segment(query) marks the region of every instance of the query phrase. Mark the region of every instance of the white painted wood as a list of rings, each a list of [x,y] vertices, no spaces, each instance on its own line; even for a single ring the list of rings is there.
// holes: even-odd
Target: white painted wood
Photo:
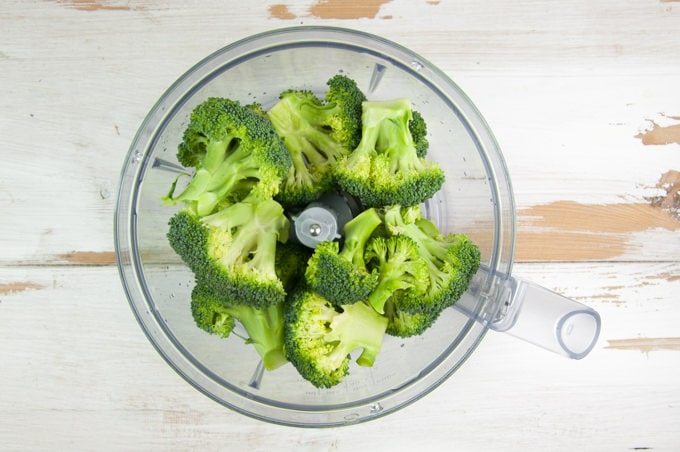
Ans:
[[[470,360],[440,388],[408,408],[372,423],[339,429],[307,430],[269,425],[232,412],[201,395],[171,370],[149,344],[127,305],[113,259],[113,213],[119,173],[132,138],[150,107],[169,85],[195,62],[222,46],[255,32],[293,25],[337,25],[377,33],[413,49],[443,69],[469,94],[495,131],[511,172],[518,206],[527,216],[534,208],[566,201],[586,205],[648,205],[661,174],[680,169],[680,144],[644,145],[638,135],[653,127],[680,125],[680,111],[680,2],[667,0],[613,1],[416,1],[348,2],[335,9],[351,19],[330,18],[317,0],[249,2],[179,2],[129,0],[8,0],[0,6],[0,157],[0,447],[4,450],[353,450],[372,448],[399,450],[574,450],[615,451],[636,449],[677,450],[680,445],[680,356],[677,321],[680,317],[680,226],[654,227],[642,213],[627,230],[615,231],[600,222],[593,227],[603,240],[626,242],[625,252],[601,258],[577,252],[579,262],[548,262],[570,254],[567,242],[551,254],[532,251],[523,255],[546,262],[516,264],[514,272],[596,308],[604,318],[601,339],[592,354],[582,361],[565,361],[502,334],[490,333]],[[526,216],[519,219],[541,233],[568,232],[559,220],[537,226]],[[359,17],[360,5],[379,5],[374,17]]]

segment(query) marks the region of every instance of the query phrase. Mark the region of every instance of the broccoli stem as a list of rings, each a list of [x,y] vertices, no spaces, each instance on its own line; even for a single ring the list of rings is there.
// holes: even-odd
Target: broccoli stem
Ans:
[[[248,334],[248,338],[247,343],[252,344],[261,358],[265,369],[269,370],[273,370],[288,362],[283,350],[284,336],[284,328],[283,305],[281,302],[265,308],[256,308],[244,305],[232,305],[225,307],[225,311],[238,320],[243,326]]]
[[[258,176],[260,168],[251,157],[251,150],[246,147],[241,145],[237,140],[233,140],[224,152],[232,151],[226,155],[222,153],[222,160],[212,173],[213,175],[207,190],[215,191],[218,198],[221,198],[232,190],[238,182],[249,178],[253,178]]]
[[[276,245],[278,241],[285,241],[288,221],[283,212],[282,206],[272,199],[251,202],[247,200],[231,205],[220,211],[203,219],[207,224],[218,227],[228,231],[235,230],[231,237],[231,241],[223,254],[219,257],[224,265],[244,264],[249,269],[257,272],[266,279],[276,279],[275,264]]]
[[[382,220],[376,209],[371,208],[365,210],[344,225],[345,240],[342,249],[338,255],[350,262],[357,268],[365,268],[364,251],[367,243],[375,229],[381,224]]]
[[[362,352],[356,361],[359,365],[368,367],[372,366],[381,348],[388,322],[387,318],[379,314],[370,306],[363,302],[359,302],[351,305],[342,306],[343,312],[333,318],[329,326],[330,332],[325,339],[328,343],[338,342],[329,358],[338,364],[353,350],[362,349]]]
[[[404,279],[405,274],[404,270],[403,261],[401,261],[396,264],[384,261],[382,261],[378,268],[379,280],[378,286],[374,290],[369,296],[367,302],[379,313],[384,315],[384,308],[385,304],[392,296],[396,291],[411,288],[412,284]]]

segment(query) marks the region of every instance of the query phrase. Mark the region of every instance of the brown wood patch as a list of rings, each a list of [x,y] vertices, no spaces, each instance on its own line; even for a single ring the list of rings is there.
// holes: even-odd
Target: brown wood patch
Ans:
[[[680,124],[675,124],[667,126],[662,126],[651,120],[652,128],[636,135],[636,138],[640,139],[644,145],[665,145],[674,143],[676,144],[680,144]]]
[[[375,18],[379,12],[382,5],[390,2],[392,0],[370,0],[356,1],[334,0],[321,0],[315,4],[310,8],[310,12],[316,17],[324,19],[348,19],[371,18]]]
[[[605,347],[609,349],[626,350],[636,350],[644,353],[648,353],[652,351],[665,350],[669,350],[680,351],[680,338],[676,337],[665,337],[663,338],[638,338],[626,339],[608,340],[609,345]]]
[[[116,263],[116,257],[114,252],[104,251],[105,252],[83,251],[74,251],[67,253],[61,254],[57,256],[58,259],[72,264],[95,265],[108,265]]]
[[[269,12],[270,16],[278,19],[285,20],[291,20],[296,18],[297,16],[290,11],[287,5],[283,4],[274,4],[269,7]]]
[[[88,11],[111,10],[128,10],[133,9],[127,5],[109,5],[97,0],[56,0],[57,3],[66,5],[80,11]]]
[[[680,230],[680,221],[667,212],[644,203],[630,203],[599,205],[582,204],[570,201],[560,201],[549,204],[533,206],[519,211],[517,244],[515,256],[517,260],[598,260],[614,258],[623,255],[626,251],[630,234],[656,228],[660,228],[672,231]]]
[[[5,295],[12,294],[29,290],[37,290],[44,289],[46,286],[36,283],[25,281],[21,281],[17,282],[5,283],[0,283],[0,295]]]

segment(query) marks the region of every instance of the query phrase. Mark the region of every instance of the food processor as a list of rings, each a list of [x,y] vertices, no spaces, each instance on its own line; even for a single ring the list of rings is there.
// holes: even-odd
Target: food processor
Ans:
[[[448,76],[421,56],[396,43],[368,33],[336,27],[300,26],[257,34],[224,47],[193,66],[168,89],[150,111],[133,140],[122,170],[115,215],[115,246],[122,283],[138,323],[161,355],[184,379],[207,396],[243,414],[269,422],[302,427],[338,426],[371,420],[393,412],[419,399],[447,380],[468,358],[489,330],[505,332],[572,359],[584,358],[595,345],[600,331],[600,317],[593,309],[529,282],[511,273],[516,231],[516,214],[509,174],[495,138],[474,104]],[[320,390],[301,378],[290,364],[273,371],[265,371],[256,352],[235,334],[225,339],[208,334],[194,325],[189,306],[194,276],[171,249],[166,238],[168,221],[178,207],[167,207],[160,201],[182,169],[175,156],[192,109],[210,96],[228,97],[245,104],[257,102],[266,110],[274,104],[282,91],[293,88],[310,90],[323,96],[328,78],[341,73],[353,78],[371,101],[407,97],[428,123],[429,158],[441,164],[447,178],[442,190],[421,206],[423,213],[444,233],[465,233],[480,247],[482,263],[467,292],[421,336],[406,339],[388,336],[373,367],[351,366],[350,373],[339,386]],[[331,196],[309,205],[291,219],[295,238],[308,246],[341,235],[343,225],[353,214],[351,202]]]

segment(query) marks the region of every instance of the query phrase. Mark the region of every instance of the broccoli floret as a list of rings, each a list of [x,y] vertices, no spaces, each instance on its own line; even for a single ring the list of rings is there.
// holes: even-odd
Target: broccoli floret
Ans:
[[[367,269],[364,257],[365,249],[367,243],[375,229],[381,224],[381,218],[375,209],[366,209],[344,225],[344,239],[341,250],[339,242],[333,241],[325,241],[316,245],[314,252],[308,263],[305,275],[306,282],[311,288],[336,305],[344,305],[354,303],[360,300],[365,300],[378,283],[378,274]]]
[[[397,205],[389,207],[384,209],[384,223],[387,230],[394,235],[403,235],[409,237],[418,245],[420,257],[425,261],[428,269],[430,283],[430,287],[426,296],[415,299],[404,294],[398,307],[412,313],[417,312],[436,312],[454,304],[467,289],[470,282],[480,265],[480,252],[477,246],[464,234],[442,234],[434,224],[421,216],[421,212],[418,206],[403,208]]]
[[[395,298],[391,298],[385,305],[385,315],[388,320],[388,325],[386,329],[386,334],[403,338],[420,335],[433,325],[440,315],[442,310],[434,311],[430,310],[411,312],[398,308],[399,301]]]
[[[235,326],[235,321],[231,314],[227,311],[222,303],[217,301],[216,297],[207,294],[206,291],[198,286],[194,286],[191,296],[191,314],[197,326],[208,333],[216,335],[223,338],[229,337]]]
[[[235,324],[234,319],[243,326],[247,334],[246,343],[252,344],[261,358],[265,369],[273,370],[288,362],[283,351],[284,343],[284,326],[283,303],[277,303],[266,307],[258,308],[240,303],[225,297],[223,292],[215,292],[199,281],[192,291],[191,298],[191,312],[198,327],[212,334],[216,334],[222,337],[228,337],[233,330]]]
[[[217,292],[224,292],[226,297],[254,307],[263,307],[283,301],[285,294],[282,282],[278,277],[275,269],[277,241],[286,242],[289,229],[289,223],[280,204],[272,199],[256,200],[250,198],[224,208],[206,217],[201,217],[191,209],[186,208],[179,211],[171,217],[169,224],[168,239],[171,246],[193,272],[197,278],[211,290]]]
[[[412,118],[409,122],[409,128],[416,150],[418,157],[423,158],[426,156],[429,149],[429,142],[427,138],[427,125],[422,115],[418,111],[412,110]]]
[[[367,101],[362,104],[362,137],[358,146],[348,155],[341,158],[335,168],[335,175],[337,183],[342,189],[358,198],[364,206],[380,207],[398,204],[406,206],[416,205],[430,199],[443,185],[445,178],[444,172],[438,164],[418,156],[418,150],[408,126],[413,116],[410,102],[406,99],[395,99],[386,101]],[[417,130],[422,130],[420,125]]]
[[[178,179],[173,183],[168,193],[163,199],[167,205],[183,203],[192,208],[201,216],[207,215],[219,208],[221,204],[238,202],[251,195],[266,198],[274,196],[278,192],[281,181],[291,168],[291,159],[285,146],[269,121],[258,112],[258,106],[243,106],[239,102],[224,98],[209,98],[192,111],[189,124],[184,133],[182,142],[179,146],[177,157],[183,166],[196,168],[189,185],[180,194],[175,195]]]
[[[362,103],[366,98],[354,81],[344,75],[336,75],[327,82],[329,88],[323,101],[312,92],[307,90],[289,90],[281,93],[279,101],[267,112],[267,116],[290,152],[292,165],[283,181],[277,199],[287,206],[301,206],[318,198],[325,192],[331,190],[334,182],[333,175],[333,168],[339,157],[347,154],[360,142]]]
[[[191,314],[200,329],[220,337],[238,336],[255,347],[267,370],[275,369],[290,360],[302,377],[321,389],[338,385],[349,372],[353,352],[358,366],[373,366],[386,334],[403,337],[421,334],[465,291],[480,262],[479,249],[463,234],[441,234],[436,225],[422,217],[418,204],[431,198],[444,183],[444,173],[438,165],[424,159],[429,147],[425,120],[406,99],[368,102],[353,80],[341,74],[330,78],[323,100],[308,90],[283,91],[278,102],[266,113],[260,104],[242,105],[226,98],[209,98],[194,109],[176,156],[192,179],[177,196],[179,176],[163,199],[166,205],[184,204],[169,220],[168,243],[194,273],[196,284],[191,296]],[[359,201],[350,210],[363,210],[345,225],[343,239],[318,243],[314,250],[289,240],[290,226],[288,216],[328,193],[340,190]],[[238,324],[246,331],[239,335]]]
[[[278,277],[282,282],[284,288],[287,293],[291,292],[303,279],[307,267],[307,263],[312,254],[312,249],[301,244],[291,241],[277,244],[275,268]]]
[[[387,325],[387,318],[376,313],[374,309],[363,302],[337,307],[310,288],[300,287],[291,297],[284,306],[285,319],[284,348],[287,358],[304,378],[318,388],[328,388],[340,383],[349,372],[350,352],[361,349],[361,354],[356,358],[356,363],[362,366],[372,366],[381,348]]]
[[[384,305],[392,296],[407,293],[410,300],[424,295],[429,286],[429,274],[427,266],[424,260],[420,258],[418,246],[413,240],[406,236],[399,235],[388,237],[374,237],[367,243],[365,258],[369,267],[377,270],[379,283],[366,300],[378,313],[384,314]]]

